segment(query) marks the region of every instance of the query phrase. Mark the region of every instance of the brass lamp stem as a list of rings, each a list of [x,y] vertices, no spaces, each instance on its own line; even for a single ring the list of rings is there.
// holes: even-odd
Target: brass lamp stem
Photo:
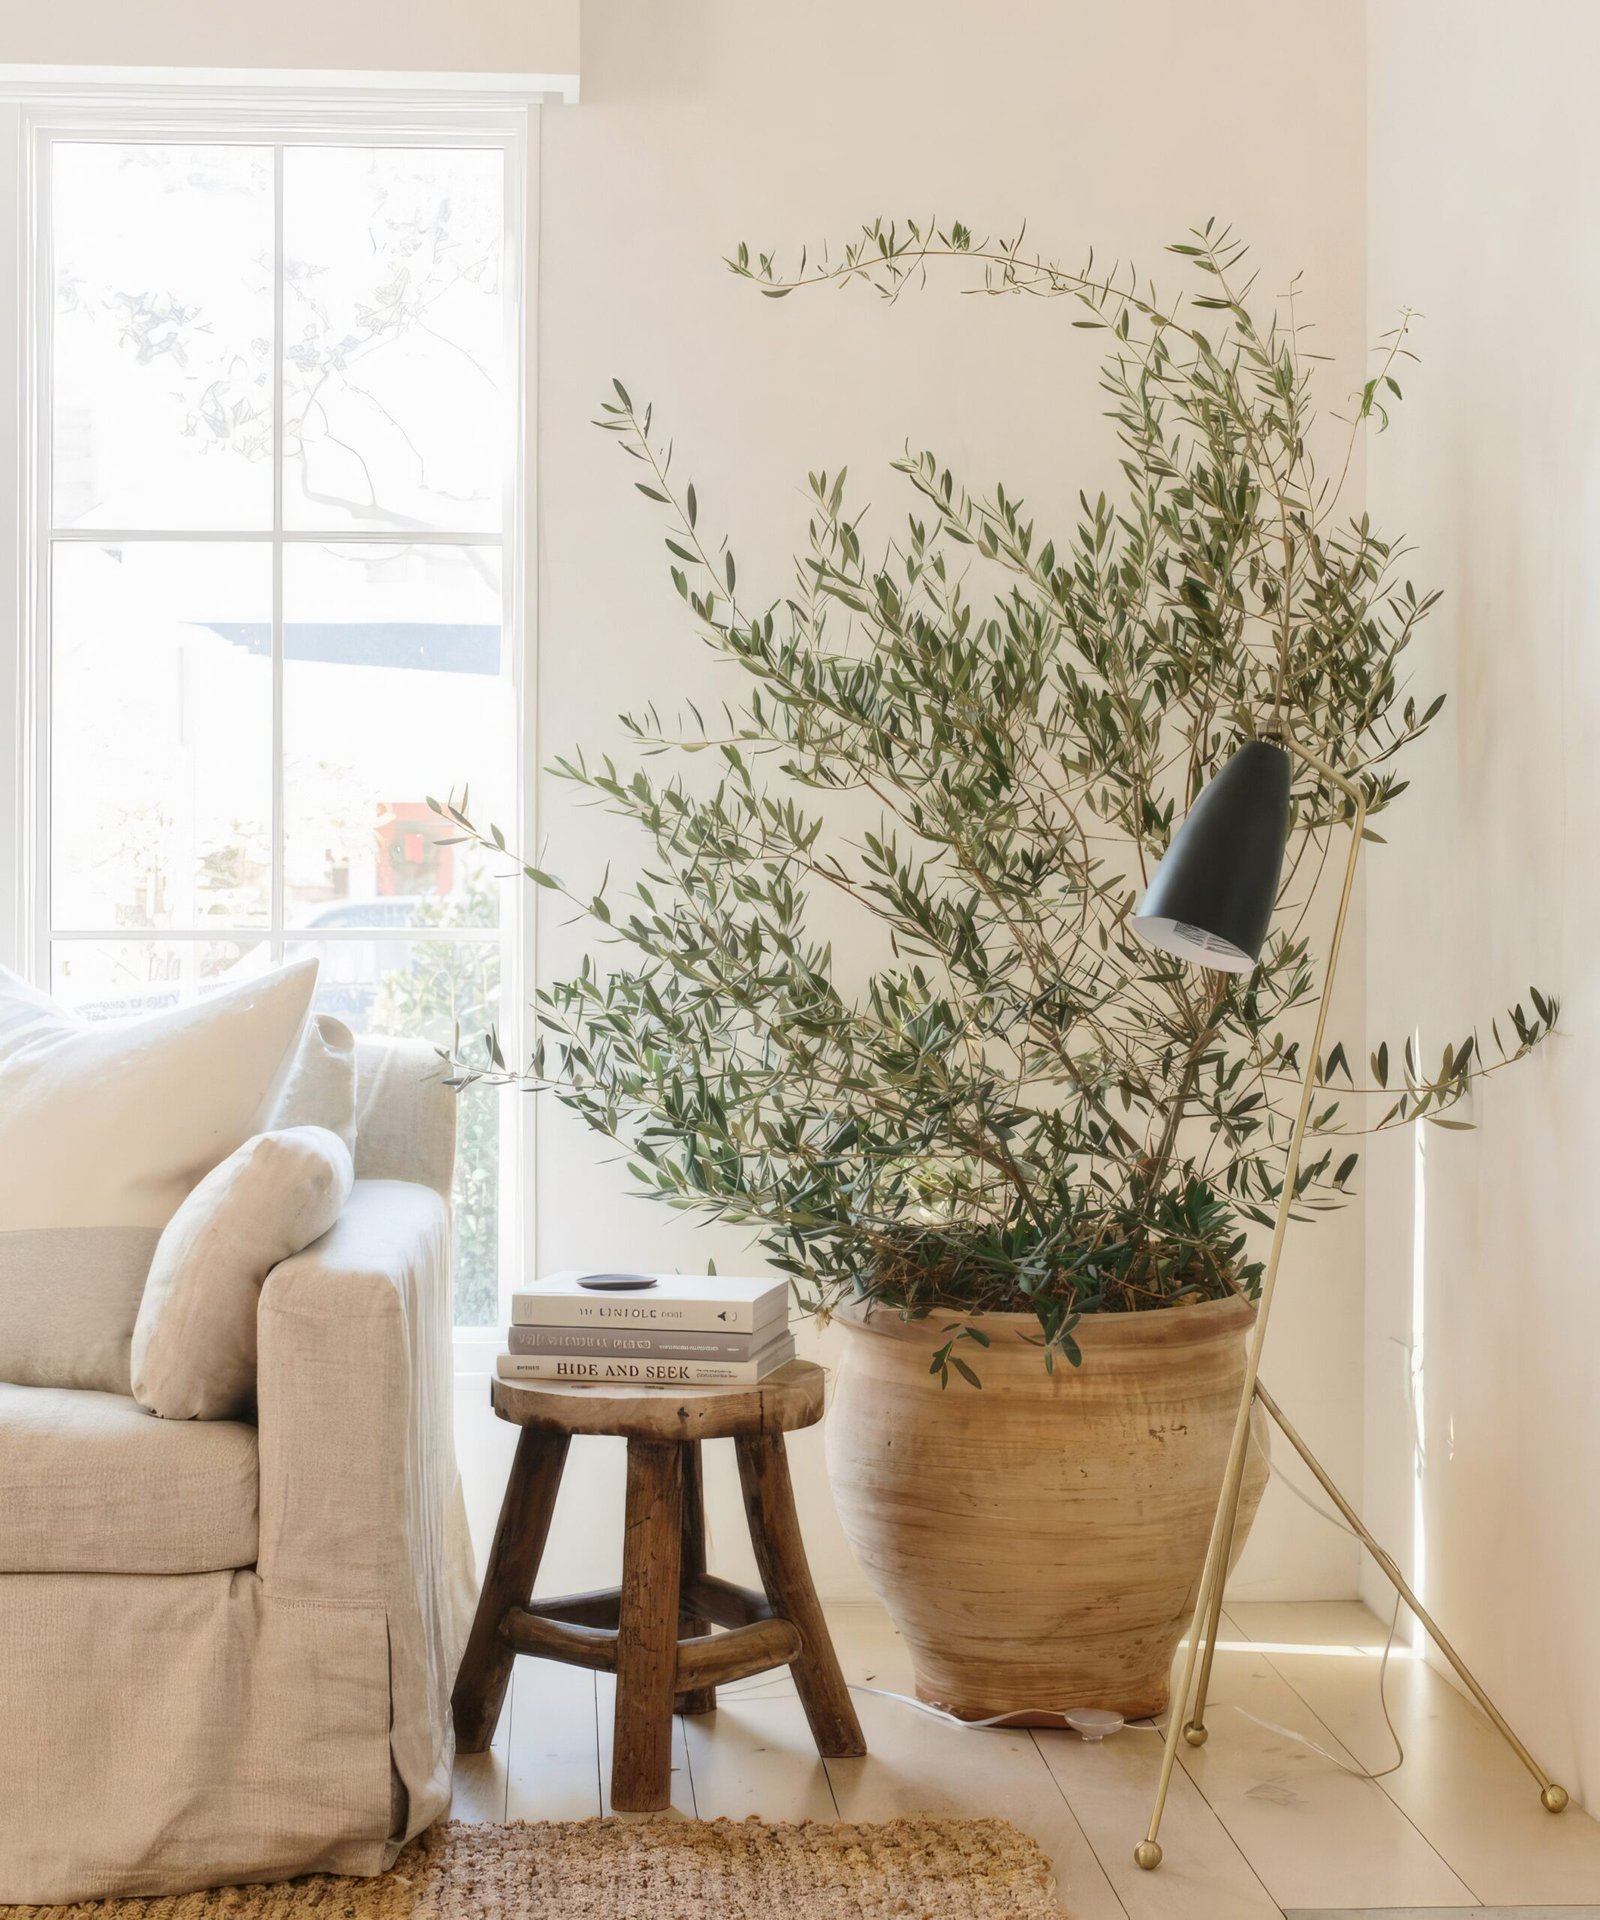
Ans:
[[[1208,1543],[1196,1605],[1183,1658],[1180,1682],[1170,1705],[1156,1795],[1146,1837],[1135,1850],[1136,1863],[1150,1871],[1163,1857],[1157,1838],[1177,1757],[1177,1747],[1215,1589],[1219,1595],[1225,1578],[1228,1537],[1247,1455],[1252,1405],[1286,1231],[1293,1203],[1304,1136],[1308,1125],[1329,1000],[1352,895],[1366,811],[1365,797],[1357,787],[1311,754],[1283,727],[1278,734],[1281,746],[1343,790],[1354,806],[1350,845],[1317,1015],[1289,1145],[1271,1244],[1263,1278],[1256,1319],[1247,1345],[1245,1371],[1222,1485]]]

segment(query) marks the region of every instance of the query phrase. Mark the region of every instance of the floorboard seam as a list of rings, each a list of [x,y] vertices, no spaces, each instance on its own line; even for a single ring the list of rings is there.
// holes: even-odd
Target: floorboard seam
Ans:
[[[1302,1693],[1291,1678],[1279,1668],[1270,1653],[1262,1651],[1260,1655],[1318,1725],[1322,1727],[1331,1742],[1358,1769],[1370,1785],[1376,1786],[1439,1861],[1471,1895],[1471,1904],[1482,1908],[1484,1903],[1462,1874],[1398,1801],[1384,1780],[1371,1778],[1357,1758],[1343,1743]],[[1256,1644],[1250,1634],[1224,1613],[1231,1631],[1250,1644]]]
[[[695,1785],[691,1749],[687,1734],[687,1717],[679,1713],[675,1718],[678,1736],[682,1743],[685,1773],[689,1791],[692,1817],[699,1821],[698,1797]]]
[[[1269,1905],[1277,1909],[1280,1914],[1284,1912],[1257,1869],[1228,1825],[1206,1795],[1202,1784],[1191,1774],[1186,1766],[1182,1766],[1182,1772],[1216,1822],[1218,1828],[1234,1851],[1250,1877],[1255,1881]],[[1169,1713],[1177,1709],[1175,1700],[1169,1707]]]
[[[1119,1907],[1128,1920],[1132,1920],[1129,1910],[1091,1837],[1078,1818],[1064,1787],[1056,1776],[1039,1744],[1036,1732],[1028,1728],[1028,1736],[1069,1814],[1083,1839],[1084,1843],[1106,1881]]]
[[[601,1747],[599,1693],[597,1681],[591,1675],[591,1695],[593,1715],[597,1815],[604,1815],[606,1801],[606,1788],[601,1762]]]
[[[839,1803],[836,1789],[832,1779],[831,1768],[827,1757],[819,1754],[825,1782],[834,1810],[835,1820],[843,1820],[842,1810]]]
[[[1245,1852],[1239,1840],[1206,1793],[1203,1783],[1187,1766],[1180,1751],[1178,1758],[1178,1765],[1249,1872],[1261,1889],[1268,1902],[1285,1915],[1288,1911],[1278,1903],[1260,1872]],[[1184,1710],[1174,1697],[1169,1704],[1168,1713]],[[1233,1622],[1227,1621],[1233,1631],[1240,1632]],[[1224,1611],[1221,1617],[1226,1622],[1228,1617]]]
[[[509,1819],[509,1793],[517,1694],[515,1662],[513,1662],[513,1670],[509,1683],[507,1708],[505,1724],[506,1728],[505,1761],[500,1817],[503,1824]]]

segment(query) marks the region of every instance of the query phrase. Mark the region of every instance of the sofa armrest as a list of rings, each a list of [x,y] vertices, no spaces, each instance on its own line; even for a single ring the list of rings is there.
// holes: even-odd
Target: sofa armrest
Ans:
[[[335,1228],[268,1274],[258,1309],[260,1531],[257,1569],[265,1598],[275,1604],[334,1604],[381,1609],[387,1629],[391,1680],[391,1754],[410,1809],[397,1820],[397,1837],[417,1830],[448,1804],[451,1752],[449,1696],[470,1623],[477,1587],[454,1446],[450,1234],[447,1204],[436,1191],[411,1182],[359,1179]]]
[[[258,1313],[258,1403],[261,1488],[259,1572],[272,1589],[284,1595],[381,1599],[412,1560],[427,1504],[438,1504],[438,1470],[454,1475],[449,1236],[447,1206],[429,1187],[398,1181],[358,1180],[336,1226],[318,1241],[273,1269],[263,1286]]]
[[[364,1037],[356,1042],[357,1088],[355,1172],[358,1178],[423,1184],[448,1200],[452,1187],[456,1140],[456,1093],[446,1084],[447,1068],[433,1048],[419,1041]]]

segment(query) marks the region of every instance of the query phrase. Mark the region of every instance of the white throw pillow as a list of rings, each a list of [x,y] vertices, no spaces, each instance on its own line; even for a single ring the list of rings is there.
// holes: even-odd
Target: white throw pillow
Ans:
[[[334,1134],[321,1127],[305,1126],[256,1135],[210,1172],[186,1198],[161,1234],[150,1268],[132,1337],[131,1369],[133,1396],[148,1410],[169,1419],[231,1419],[248,1412],[253,1404],[257,1363],[257,1312],[260,1287],[273,1267],[331,1230],[352,1190],[354,1176],[350,1152]]]
[[[146,1273],[160,1233],[197,1181],[260,1129],[276,1098],[315,986],[316,961],[306,960],[209,995],[197,1003],[127,1021],[85,1023],[0,968],[0,1380],[128,1393],[130,1340]]]
[[[357,1072],[355,1039],[348,1025],[328,1014],[313,1014],[307,1021],[286,1080],[264,1130],[276,1130],[304,1126],[322,1127],[337,1135],[351,1154],[355,1153]]]

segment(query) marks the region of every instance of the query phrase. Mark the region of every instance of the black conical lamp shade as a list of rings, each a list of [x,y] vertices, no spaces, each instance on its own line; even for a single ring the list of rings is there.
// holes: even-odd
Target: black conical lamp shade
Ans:
[[[1245,743],[1197,797],[1154,874],[1132,924],[1145,942],[1201,966],[1245,974],[1256,966],[1269,927],[1280,882],[1288,833],[1291,766],[1287,752],[1276,744],[1254,739]]]

